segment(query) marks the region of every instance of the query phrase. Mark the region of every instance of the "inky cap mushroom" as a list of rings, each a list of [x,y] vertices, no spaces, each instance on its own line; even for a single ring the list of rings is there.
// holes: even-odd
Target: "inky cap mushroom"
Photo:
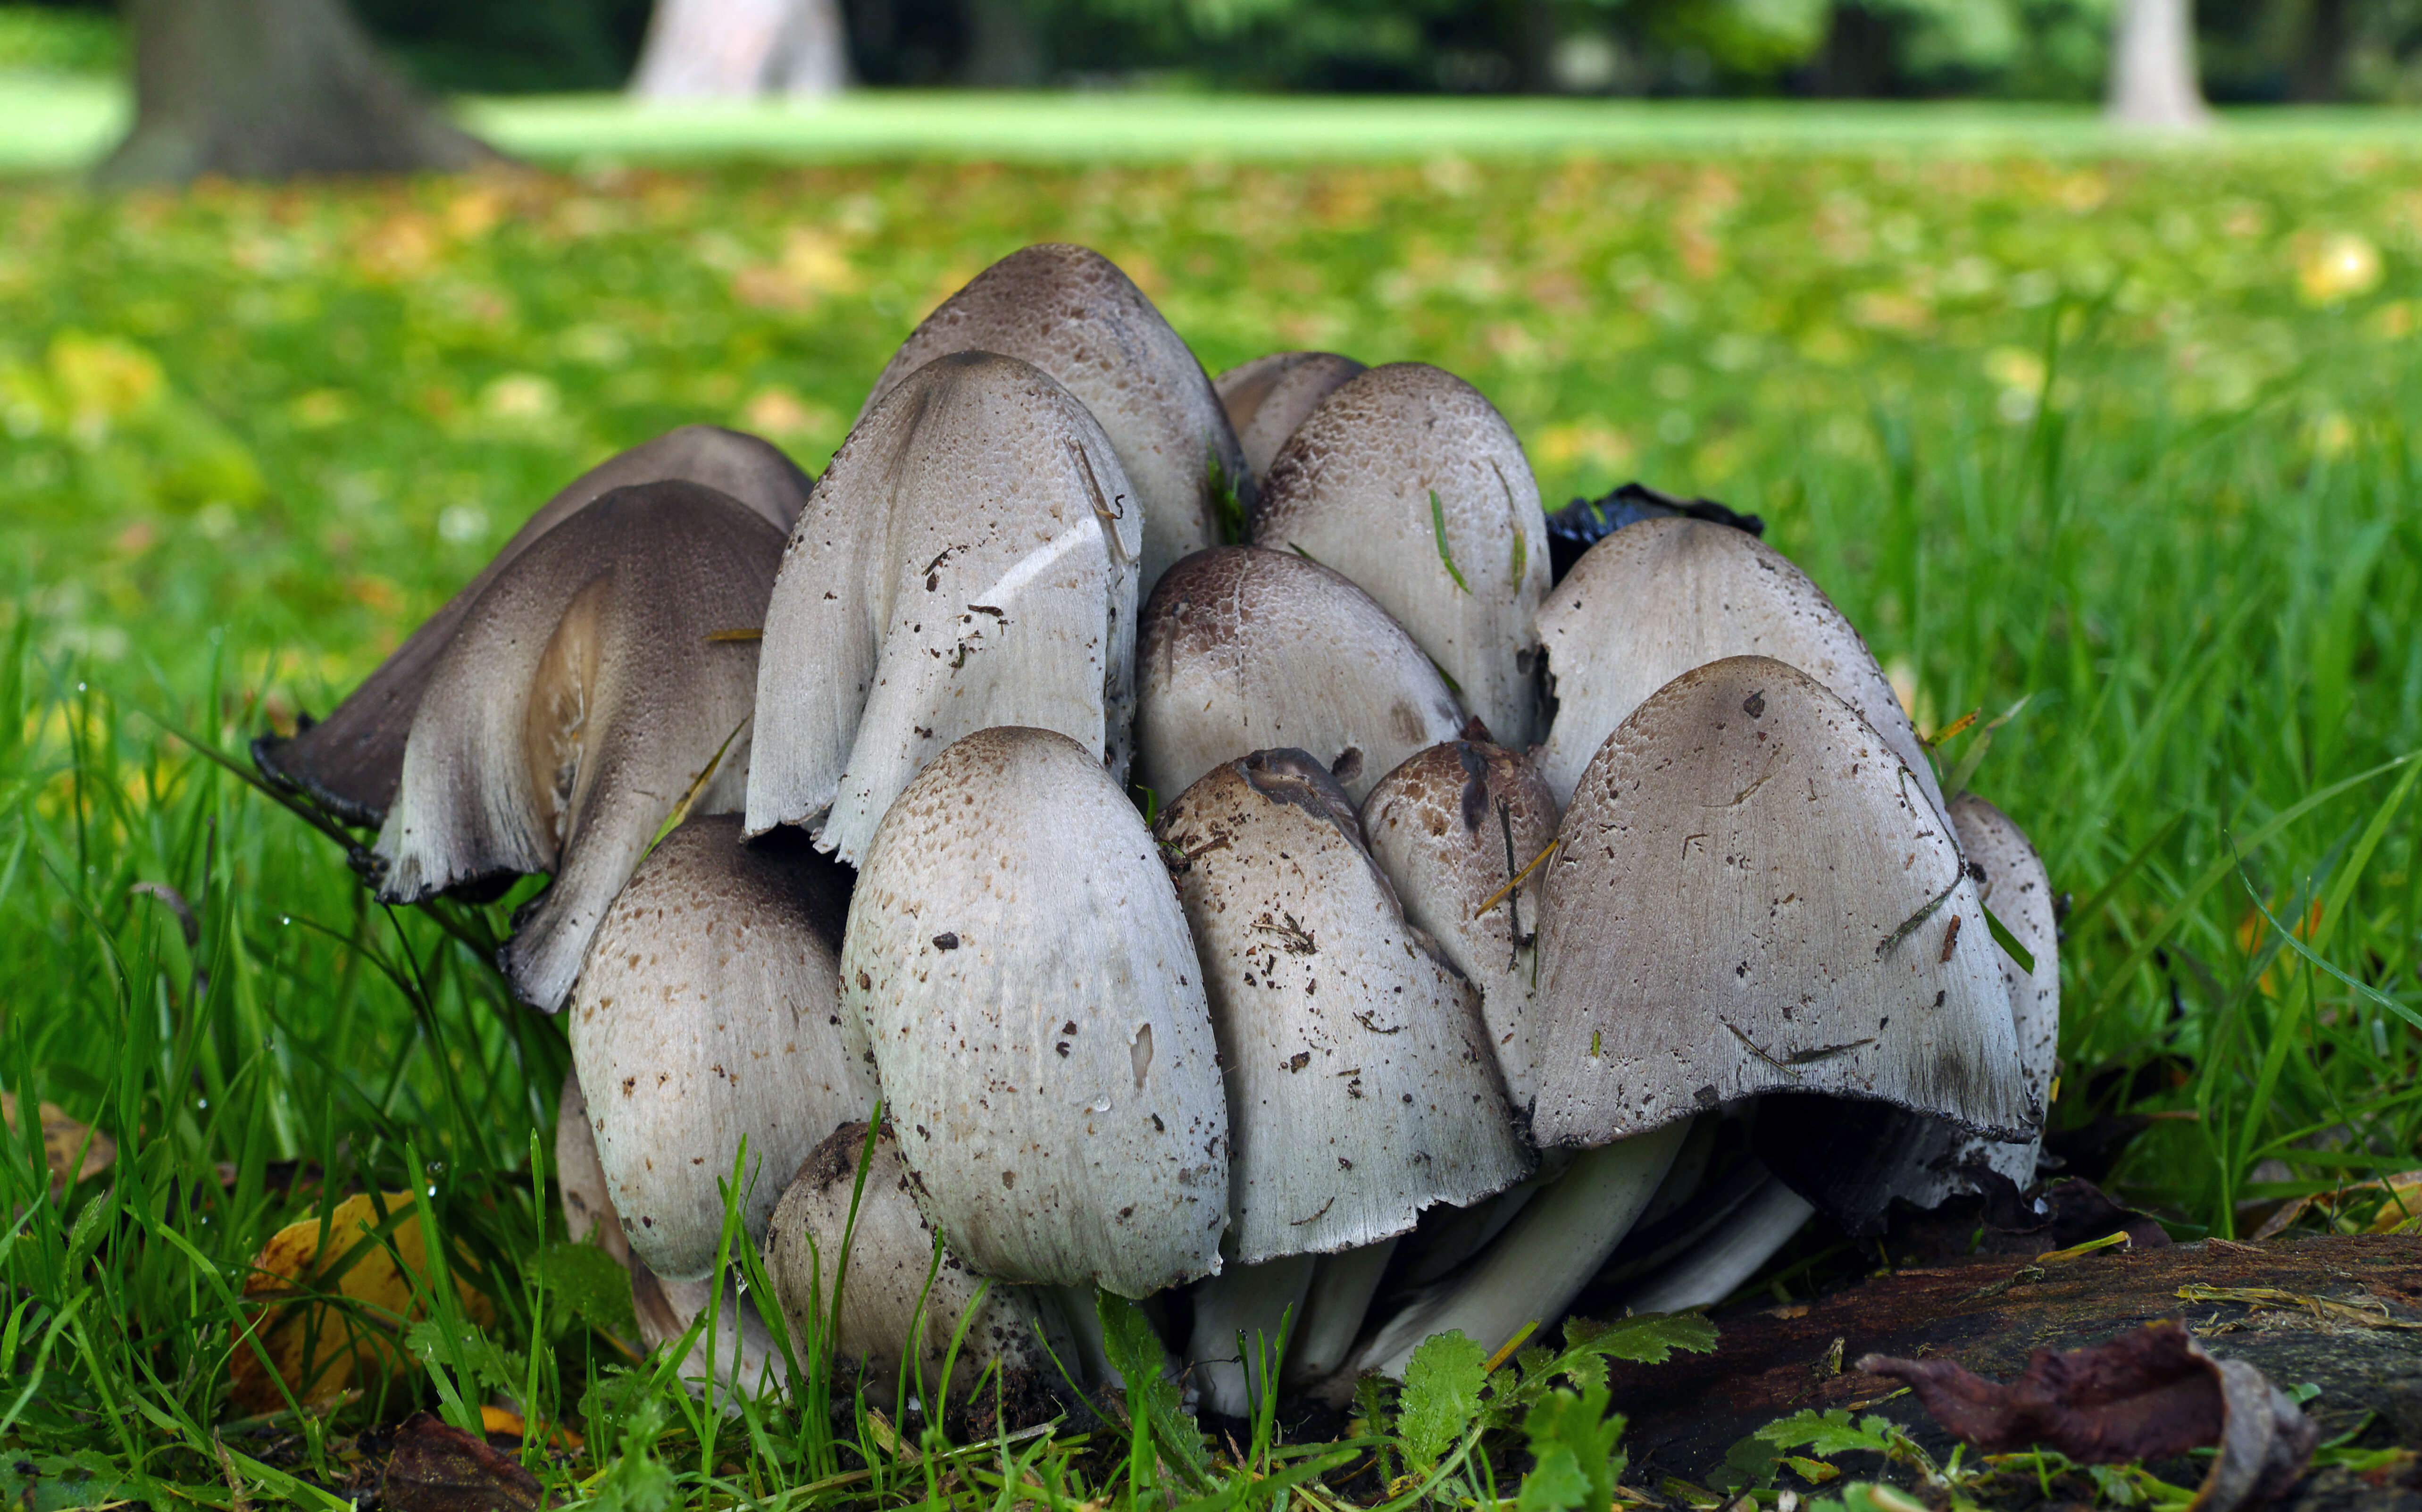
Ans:
[[[500,963],[523,1000],[551,1012],[563,1002],[595,926],[669,812],[702,774],[714,771],[694,808],[707,814],[737,808],[744,788],[758,648],[749,643],[710,641],[715,632],[761,622],[779,556],[780,533],[759,514],[710,488],[667,480],[617,490],[566,518],[501,570],[468,607],[432,670],[406,745],[398,796],[374,846],[385,900],[409,903],[503,874],[553,872],[554,883],[522,913]]]
[[[559,1199],[570,1240],[577,1245],[595,1234],[599,1246],[626,1268],[630,1262],[629,1247],[610,1197],[610,1186],[601,1162],[589,1109],[574,1068],[568,1067],[559,1097],[556,1155]]]
[[[1508,1113],[1471,987],[1405,914],[1365,846],[1350,800],[1322,764],[1302,750],[1261,751],[1214,769],[1164,811],[1156,829],[1173,868],[1205,976],[1229,1098],[1232,1220],[1227,1251],[1243,1267],[1269,1269],[1263,1331],[1275,1340],[1278,1312],[1302,1294],[1310,1276],[1265,1263],[1376,1244],[1411,1231],[1423,1207],[1477,1201],[1522,1178],[1530,1159]],[[1234,1415],[1250,1402],[1244,1375],[1224,1365],[1235,1341],[1216,1333],[1202,1341],[1218,1408]],[[1222,1315],[1245,1311],[1223,1296]]]
[[[1175,559],[1219,540],[1214,470],[1250,504],[1252,488],[1230,421],[1198,360],[1140,290],[1111,261],[1082,246],[1044,244],[1029,246],[990,266],[927,317],[887,364],[858,417],[863,424],[894,389],[936,356],[979,350],[1021,359],[1052,375],[1093,413],[1109,437],[1142,514],[1141,592]]]
[[[1299,748],[1327,764],[1349,796],[1358,802],[1378,777],[1424,747],[1454,738],[1466,719],[1454,696],[1420,647],[1371,598],[1345,577],[1294,553],[1234,546],[1198,553],[1166,574],[1146,605],[1138,654],[1137,780],[1167,799],[1216,767],[1260,748]]]
[[[631,1267],[633,1309],[643,1347],[652,1351],[678,1341],[712,1304],[715,1311],[690,1345],[675,1372],[695,1394],[701,1393],[711,1380],[719,1392],[756,1394],[786,1389],[786,1369],[778,1347],[753,1302],[731,1274],[723,1278],[719,1286],[705,1280],[682,1282],[660,1279],[636,1259]]]
[[[1251,540],[1259,546],[1299,550],[1356,582],[1396,620],[1448,677],[1465,706],[1507,745],[1519,749],[1538,737],[1541,718],[1534,618],[1549,584],[1549,537],[1534,480],[1517,437],[1493,405],[1464,381],[1425,363],[1393,363],[1376,368],[1337,388],[1298,426],[1270,465],[1251,516]]]
[[[1308,416],[1334,390],[1368,370],[1353,358],[1324,352],[1285,351],[1266,354],[1222,372],[1214,379],[1214,387],[1238,436],[1247,469],[1257,480],[1265,476],[1279,450]]]
[[[1658,1128],[1738,1097],[1775,1092],[1877,1100],[1953,1121],[1975,1132],[2023,1138],[2031,1119],[1995,948],[1956,842],[1895,754],[1856,711],[1802,670],[1766,657],[1732,657],[1687,671],[1635,709],[1589,764],[1563,821],[1541,929],[1540,1080],[1532,1126],[1540,1143],[1588,1147]]]
[[[1874,728],[1928,805],[1939,811],[1943,800],[1934,772],[1894,691],[1856,631],[1809,578],[1780,553],[1744,530],[1690,517],[1648,519],[1614,531],[1591,549],[1548,597],[1536,618],[1559,706],[1539,762],[1550,791],[1567,804],[1582,771],[1615,728],[1650,695],[1691,668],[1729,656],[1766,655],[1800,668],[1851,706]]]
[[[1536,1082],[1530,1016],[1537,968],[1535,942],[1547,869],[1542,865],[1518,885],[1514,879],[1541,857],[1556,835],[1558,807],[1528,757],[1481,739],[1463,738],[1422,751],[1382,778],[1363,803],[1360,821],[1375,858],[1393,885],[1408,921],[1428,933],[1479,990],[1488,1040],[1516,1113],[1526,1115]]]
[[[753,848],[741,845],[737,815],[691,817],[664,839],[611,905],[595,935],[571,1002],[570,1035],[575,1064],[599,1094],[589,1109],[599,1157],[631,1251],[666,1280],[700,1280],[712,1270],[726,1210],[720,1188],[747,1142],[740,1213],[750,1241],[761,1240],[787,1177],[834,1125],[872,1109],[879,1094],[862,1027],[841,1012],[836,962],[849,892],[846,870],[796,839]]]
[[[818,821],[818,845],[856,864],[883,812],[919,769],[963,734],[1006,724],[1059,730],[1124,776],[1130,719],[1140,523],[1119,462],[1092,414],[1047,374],[1015,358],[969,352],[936,360],[901,383],[845,442],[793,533],[766,620],[757,701],[761,713],[747,797],[748,831]]]
[[[869,1141],[866,1122],[844,1123],[812,1150],[782,1198],[764,1241],[765,1269],[785,1311],[793,1339],[826,1337],[842,1369],[861,1369],[870,1402],[889,1407],[908,1373],[909,1391],[932,1406],[955,1336],[960,1342],[946,1397],[978,1436],[1022,1428],[1056,1416],[1063,1410],[1062,1367],[1077,1370],[1073,1345],[1065,1339],[1046,1342],[1036,1302],[1023,1287],[990,1284],[945,1250],[936,1257],[937,1236],[917,1209],[913,1184],[887,1119],[876,1138],[861,1186],[858,1173]],[[994,1387],[977,1381],[997,1368],[1004,1411],[996,1414]]]
[[[372,827],[382,824],[397,792],[407,734],[431,674],[473,604],[513,559],[569,515],[619,487],[667,480],[696,483],[727,494],[786,532],[808,495],[811,480],[776,447],[754,436],[709,425],[683,427],[607,460],[573,481],[526,522],[484,570],[426,622],[323,721],[300,721],[292,738],[264,735],[253,743],[254,759],[269,781],[306,792],[345,822]]]
[[[1093,753],[1062,734],[1031,729],[992,729],[964,738],[940,754],[899,796],[876,831],[852,903],[842,957],[844,1000],[868,1025],[890,1116],[925,1213],[966,1264],[1006,1282],[1093,1284],[1134,1298],[1215,1270],[1228,1192],[1227,1116],[1201,969],[1166,870],[1140,815]]]

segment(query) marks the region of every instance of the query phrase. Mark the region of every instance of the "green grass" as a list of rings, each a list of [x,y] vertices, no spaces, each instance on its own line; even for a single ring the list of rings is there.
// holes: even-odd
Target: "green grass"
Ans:
[[[887,89],[855,92],[831,102],[647,105],[612,94],[476,99],[460,102],[464,122],[511,154],[535,164],[696,163],[744,158],[779,163],[845,163],[885,157],[1044,162],[1187,162],[1201,158],[1306,163],[1466,156],[1818,154],[1879,150],[1968,156],[2001,153],[2213,155],[2286,147],[2422,149],[2422,115],[2365,107],[2268,107],[2227,111],[2210,138],[2186,143],[2115,131],[2090,107],[2029,103],[1597,100],[1502,97],[1266,97],[1161,92],[1000,92]],[[0,73],[0,172],[73,172],[97,160],[122,132],[128,112],[122,87],[106,79]]]
[[[2406,755],[2422,749],[2422,518],[2411,436],[2422,429],[2422,204],[2405,151],[2328,139],[2211,154],[1721,154],[1334,165],[1029,165],[918,162],[710,169],[96,198],[50,183],[0,190],[0,1079],[116,1137],[115,1171],[53,1200],[28,1134],[0,1161],[1,1378],[0,1443],[56,1479],[69,1457],[230,1504],[212,1442],[244,1268],[271,1234],[352,1183],[432,1190],[435,1220],[470,1255],[540,1410],[581,1412],[618,1504],[757,1497],[826,1464],[813,1416],[762,1403],[727,1424],[626,1363],[535,1260],[561,1231],[530,1167],[565,1061],[560,1030],[511,1008],[474,950],[432,919],[368,905],[337,848],[181,745],[171,722],[232,753],[263,726],[330,706],[560,482],[610,450],[694,418],[763,429],[821,468],[886,355],[924,310],[995,256],[1043,237],[1086,241],[1127,265],[1214,370],[1284,344],[1440,362],[1477,382],[1521,433],[1551,503],[1629,478],[1754,510],[1864,631],[1927,725],[2021,704],[1975,764],[1974,785],[2034,832],[2069,914],[2059,1126],[2155,1113],[2111,1181],[2183,1223],[2231,1235],[2273,1199],[2417,1161],[2415,826]],[[325,1505],[285,1473],[342,1486],[354,1427],[442,1397],[424,1370],[382,1398],[238,1434],[249,1499]],[[1133,1495],[1124,1441],[1024,1444],[1053,1504]],[[883,1474],[790,1499],[994,1502],[973,1467],[886,1460]],[[191,948],[169,909],[136,883],[172,887],[198,919]],[[2308,958],[2257,906],[2309,933]]]

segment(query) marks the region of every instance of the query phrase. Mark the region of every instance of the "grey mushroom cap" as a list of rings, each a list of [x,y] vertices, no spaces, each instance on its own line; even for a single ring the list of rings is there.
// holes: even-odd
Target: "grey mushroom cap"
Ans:
[[[1746,531],[1688,518],[1648,519],[1614,531],[1592,547],[1548,598],[1536,616],[1559,707],[1538,760],[1549,789],[1565,803],[1604,741],[1640,703],[1685,670],[1729,656],[1767,655],[1800,668],[1852,707],[1874,728],[1932,809],[1944,803],[1937,779],[1906,713],[1861,637],[1820,590],[1790,560]]]
[[[501,571],[565,518],[619,487],[667,480],[693,482],[728,495],[786,532],[808,495],[812,480],[775,446],[757,437],[710,425],[685,426],[609,459],[571,482],[524,524],[482,572],[430,618],[325,719],[304,726],[291,737],[263,736],[253,744],[254,760],[270,781],[307,793],[344,822],[373,827],[383,823],[396,795],[411,724],[431,675],[470,609]]]
[[[1032,729],[989,729],[952,744],[901,794],[875,834],[853,900],[842,954],[843,1000],[867,1024],[891,1116],[926,1215],[967,1265],[1005,1282],[1101,1286],[1133,1298],[1216,1270],[1228,1195],[1228,1118],[1200,965],[1166,870],[1140,816],[1094,755],[1062,734]]]
[[[1465,738],[1430,748],[1402,764],[1374,786],[1361,810],[1361,824],[1376,863],[1392,882],[1408,921],[1430,935],[1480,992],[1488,1042],[1517,1114],[1527,1112],[1537,1083],[1533,1024],[1537,963],[1536,936],[1548,871],[1543,865],[1517,886],[1513,880],[1556,839],[1559,808],[1527,755],[1481,740]]]
[[[1167,799],[1218,766],[1261,748],[1299,748],[1329,765],[1351,799],[1360,801],[1378,777],[1423,748],[1454,738],[1467,721],[1462,708],[1420,647],[1368,594],[1336,573],[1293,553],[1233,546],[1195,554],[1164,575],[1145,607],[1138,652],[1136,780]]]
[[[793,532],[765,619],[757,699],[760,715],[747,795],[748,831],[814,823],[819,845],[856,864],[889,805],[925,764],[960,737],[994,725],[1050,728],[1077,740],[1121,777],[1127,767],[1140,526],[1120,462],[1090,411],[1048,375],[1023,361],[981,352],[940,357],[900,384],[846,441]]]
[[[1302,1252],[1332,1252],[1409,1233],[1424,1206],[1475,1202],[1521,1179],[1531,1163],[1507,1110],[1473,990],[1405,914],[1365,847],[1350,800],[1318,760],[1299,750],[1262,751],[1214,769],[1166,809],[1157,824],[1202,962],[1225,1076],[1232,1151],[1230,1253],[1247,1266]]]
[[[2028,1139],[2004,1142],[1969,1137],[1956,1148],[1949,1176],[1941,1188],[1910,1194],[1920,1205],[1931,1205],[1969,1184],[1958,1173],[1977,1164],[1992,1169],[2024,1189],[2036,1180],[2042,1128],[2057,1061],[2060,998],[2057,920],[2051,884],[2044,864],[2023,832],[2004,811],[1970,793],[1951,802],[1949,817],[1971,865],[1984,870],[1978,890],[1982,908],[1989,909],[2033,956],[2033,970],[2025,970],[2008,953],[1996,952],[2009,998],[2021,1068],[2032,1113]]]
[[[786,1190],[763,1242],[764,1265],[795,1340],[823,1337],[841,1370],[858,1370],[870,1402],[889,1407],[907,1376],[907,1393],[932,1403],[955,1336],[961,1341],[946,1391],[951,1407],[977,1420],[979,1434],[1025,1427],[1062,1411],[1058,1359],[1075,1371],[1075,1349],[1065,1338],[1046,1344],[1042,1315],[1028,1289],[986,1281],[945,1249],[936,1256],[937,1236],[915,1205],[914,1185],[887,1120],[865,1163],[869,1129],[864,1122],[844,1123],[813,1148]],[[975,1390],[981,1377],[997,1368],[1005,1411],[995,1415],[993,1384]]]
[[[1329,394],[1368,370],[1356,359],[1327,352],[1286,351],[1266,354],[1220,373],[1213,381],[1215,389],[1237,434],[1248,470],[1256,480],[1265,476],[1280,449]]]
[[[1356,582],[1396,620],[1449,677],[1464,705],[1504,743],[1518,749],[1538,738],[1544,723],[1537,673],[1538,636],[1533,622],[1551,582],[1549,537],[1534,479],[1511,428],[1485,397],[1464,381],[1425,363],[1392,363],[1375,368],[1337,388],[1297,428],[1271,464],[1251,515],[1250,539],[1258,545],[1301,551]]]
[[[627,1268],[630,1251],[610,1196],[610,1187],[600,1158],[593,1126],[575,1068],[568,1068],[560,1093],[555,1148],[559,1201],[571,1242],[586,1243],[593,1233],[600,1247]]]
[[[1651,1130],[1738,1097],[1788,1092],[1875,1100],[2001,1138],[2024,1138],[2033,1120],[1995,948],[1949,827],[1909,781],[1895,754],[1855,710],[1801,669],[1766,657],[1733,657],[1689,670],[1638,707],[1591,761],[1562,823],[1541,932],[1541,1073],[1532,1128],[1542,1145],[1593,1146]]]
[[[926,318],[898,350],[878,378],[859,417],[861,423],[912,373],[942,354],[981,350],[1021,359],[1052,375],[1096,417],[1114,449],[1142,516],[1141,585],[1144,591],[1172,561],[1219,540],[1214,470],[1250,504],[1252,488],[1235,433],[1199,361],[1148,299],[1116,265],[1091,249],[1061,243],[1027,246],[987,268]]]
[[[406,745],[399,795],[373,848],[387,902],[412,902],[505,874],[553,873],[553,884],[522,912],[499,962],[520,998],[550,1013],[562,1005],[596,925],[668,815],[700,777],[712,772],[694,807],[707,814],[737,808],[744,790],[758,647],[708,639],[716,631],[761,623],[780,553],[780,533],[760,515],[721,494],[691,483],[657,482],[617,490],[570,516],[499,572],[466,611],[429,679]]]
[[[569,1031],[575,1066],[599,1094],[589,1109],[602,1167],[630,1250],[664,1279],[700,1280],[712,1270],[725,1218],[722,1189],[747,1143],[739,1210],[749,1240],[761,1240],[788,1177],[836,1123],[868,1113],[880,1095],[862,1026],[841,1011],[837,958],[850,886],[844,868],[796,841],[778,846],[743,847],[736,814],[689,818],[663,840],[614,901],[597,931],[571,1000]]]

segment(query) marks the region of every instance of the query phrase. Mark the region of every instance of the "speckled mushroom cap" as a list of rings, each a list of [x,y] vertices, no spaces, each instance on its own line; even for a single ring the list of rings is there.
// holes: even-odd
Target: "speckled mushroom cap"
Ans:
[[[1538,761],[1551,792],[1567,803],[1583,767],[1634,708],[1666,683],[1694,667],[1728,656],[1768,655],[1800,668],[1849,704],[1875,729],[1927,803],[1940,811],[1943,801],[1934,772],[1889,683],[1855,629],[1806,575],[1774,549],[1742,529],[1685,518],[1648,519],[1614,531],[1592,547],[1549,595],[1536,619],[1559,707]]]
[[[1518,749],[1537,738],[1541,723],[1534,617],[1550,582],[1549,538],[1535,482],[1512,429],[1485,397],[1461,379],[1425,363],[1392,363],[1374,369],[1335,389],[1296,429],[1270,465],[1251,516],[1250,538],[1258,545],[1301,551],[1356,582],[1398,622],[1450,679],[1464,705],[1501,740]]]
[[[926,318],[887,364],[860,414],[861,424],[910,375],[938,355],[980,349],[1030,362],[1066,386],[1098,419],[1114,449],[1142,516],[1141,591],[1177,559],[1219,540],[1213,469],[1250,503],[1251,487],[1233,429],[1201,365],[1147,298],[1115,264],[1087,247],[1043,243],[1024,248],[987,268]]]
[[[888,806],[922,766],[961,735],[999,724],[1048,728],[1074,738],[1123,777],[1127,762],[1140,528],[1119,461],[1091,412],[1047,374],[1015,358],[969,352],[935,360],[900,385],[846,441],[793,532],[764,623],[756,745],[747,803],[750,834],[783,824],[814,824],[819,845],[855,865]]]
[[[629,1265],[629,1247],[610,1197],[610,1188],[600,1159],[588,1106],[574,1067],[567,1069],[559,1098],[556,1142],[556,1161],[560,1205],[571,1242],[584,1243],[595,1233],[598,1244],[621,1265]]]
[[[864,1121],[843,1124],[812,1150],[783,1195],[763,1243],[766,1274],[781,1301],[794,1340],[825,1337],[842,1370],[862,1369],[870,1402],[890,1404],[912,1360],[911,1395],[925,1395],[938,1384],[963,1318],[967,1323],[949,1383],[948,1399],[986,1422],[983,1431],[1025,1427],[1061,1411],[1053,1353],[1075,1369],[1076,1352],[1061,1340],[1046,1353],[1038,1308],[1024,1288],[996,1283],[984,1290],[984,1279],[946,1250],[936,1264],[936,1235],[915,1205],[914,1186],[887,1119],[858,1178],[869,1130]],[[969,1397],[981,1375],[998,1365],[1006,1411],[994,1423],[992,1386]]]
[[[631,1250],[662,1278],[698,1280],[712,1270],[725,1211],[718,1182],[729,1180],[745,1139],[748,1150],[741,1213],[751,1241],[761,1239],[788,1176],[835,1124],[869,1112],[879,1095],[862,1028],[841,1012],[836,957],[850,886],[844,868],[796,841],[776,847],[744,848],[735,814],[689,819],[665,838],[613,903],[596,935],[572,1000],[569,1029],[575,1067],[597,1094],[589,1106],[600,1160]]]
[[[1409,921],[1429,934],[1480,992],[1488,1040],[1516,1113],[1526,1114],[1537,1084],[1531,1013],[1537,975],[1536,935],[1548,869],[1543,866],[1509,892],[1508,884],[1556,839],[1558,809],[1528,756],[1468,737],[1427,748],[1395,768],[1374,786],[1361,810],[1361,827],[1377,864],[1390,880]],[[1481,906],[1504,893],[1484,912]]]
[[[264,736],[253,742],[254,760],[270,781],[306,791],[346,822],[372,827],[382,823],[398,789],[407,735],[430,676],[470,608],[506,567],[566,517],[617,488],[668,479],[696,483],[727,494],[780,530],[788,530],[810,487],[810,479],[770,442],[711,425],[685,426],[609,459],[574,480],[527,520],[476,578],[432,616],[324,720],[304,726],[291,738]]]
[[[2020,1141],[1990,1141],[1971,1137],[1957,1147],[1941,1188],[1911,1193],[1911,1200],[1928,1207],[1969,1184],[1956,1173],[1979,1163],[2003,1174],[2023,1189],[2035,1182],[2043,1119],[2057,1061],[2060,987],[2057,924],[2052,893],[2045,866],[2023,832],[2004,811],[1974,795],[1963,794],[1950,804],[1950,821],[1971,864],[1983,870],[1978,897],[2033,956],[2033,971],[2022,969],[2015,958],[1997,949],[1996,954],[2009,997],[2021,1068],[2030,1107],[2029,1138]]]
[[[1218,765],[1260,748],[1294,748],[1327,763],[1349,795],[1359,801],[1379,776],[1428,745],[1453,738],[1466,722],[1463,711],[1422,650],[1369,596],[1341,575],[1297,555],[1251,546],[1199,552],[1166,574],[1145,607],[1139,646],[1136,780],[1167,799]]]
[[[1350,800],[1319,762],[1300,750],[1262,751],[1214,769],[1162,812],[1156,830],[1173,868],[1205,976],[1225,1074],[1234,1159],[1231,1187],[1233,1256],[1247,1265],[1309,1252],[1333,1252],[1409,1232],[1423,1206],[1474,1202],[1521,1179],[1530,1160],[1511,1123],[1472,988],[1406,918],[1364,845]]]
[[[1319,403],[1338,387],[1368,370],[1351,357],[1325,352],[1286,351],[1266,354],[1220,373],[1214,380],[1214,387],[1238,436],[1247,468],[1256,480],[1266,475],[1279,449]]]
[[[1939,814],[1904,777],[1895,754],[1856,711],[1802,670],[1765,657],[1733,657],[1689,670],[1638,706],[1590,763],[1562,822],[1541,933],[1540,1079],[1532,1128],[1541,1145],[1594,1146],[1659,1127],[1738,1097],[1781,1091],[1865,1098],[1948,1119],[1974,1132],[2024,1139],[2032,1120],[1997,954],[1958,848]]]
[[[1200,966],[1166,871],[1138,812],[1094,756],[1063,735],[1031,729],[989,729],[943,751],[899,796],[877,829],[854,897],[842,955],[844,1002],[866,1022],[904,1157],[918,1180],[920,1207],[967,1265],[1007,1282],[1103,1286],[1133,1298],[1214,1271],[1228,1191],[1227,1118]]]
[[[519,915],[499,964],[523,1000],[552,1013],[563,1003],[597,921],[693,780],[714,768],[694,810],[707,814],[737,808],[745,784],[758,649],[748,642],[710,642],[713,632],[762,622],[780,551],[780,533],[761,515],[711,488],[666,480],[616,490],[569,516],[502,569],[468,607],[430,675],[406,745],[398,796],[374,846],[385,901],[412,902],[503,874],[552,872],[554,883]]]

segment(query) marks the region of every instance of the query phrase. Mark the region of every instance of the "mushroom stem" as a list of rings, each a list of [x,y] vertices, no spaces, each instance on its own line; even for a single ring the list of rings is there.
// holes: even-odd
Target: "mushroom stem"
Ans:
[[[1401,1241],[1401,1236],[1335,1254],[1320,1256],[1290,1345],[1285,1380],[1290,1385],[1325,1379],[1342,1363],[1360,1332],[1373,1298]]]
[[[1754,1274],[1802,1227],[1816,1208],[1779,1180],[1769,1176],[1759,1189],[1715,1227],[1693,1250],[1623,1296],[1624,1306],[1636,1313],[1672,1313],[1719,1303]]]
[[[1560,1179],[1532,1198],[1494,1244],[1461,1276],[1417,1300],[1380,1327],[1345,1370],[1329,1384],[1350,1386],[1351,1377],[1374,1369],[1399,1379],[1415,1347],[1432,1334],[1457,1331],[1494,1352],[1527,1324],[1555,1320],[1602,1264],[1644,1208],[1688,1134],[1686,1120],[1581,1153]]]
[[[1280,1347],[1291,1317],[1299,1324],[1319,1256],[1297,1253],[1256,1265],[1228,1264],[1219,1273],[1194,1284],[1194,1318],[1186,1354],[1203,1406],[1219,1414],[1238,1419],[1250,1416],[1266,1385],[1261,1366],[1265,1355]]]
[[[1094,1286],[1044,1284],[1031,1288],[1054,1341],[1066,1340],[1071,1347],[1058,1362],[1083,1392],[1096,1392],[1105,1388],[1123,1393],[1125,1386],[1123,1376],[1109,1364]]]

